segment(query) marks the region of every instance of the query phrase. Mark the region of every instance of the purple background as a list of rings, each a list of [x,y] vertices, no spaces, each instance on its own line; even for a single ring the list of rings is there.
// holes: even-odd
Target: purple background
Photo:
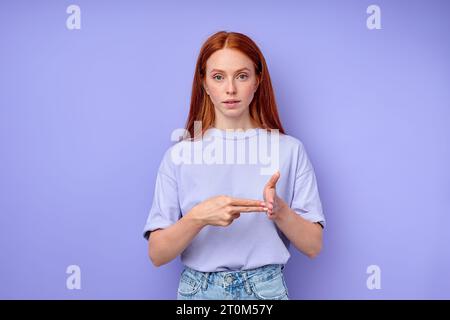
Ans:
[[[289,134],[303,140],[315,169],[328,226],[324,235],[324,249],[318,258],[310,260],[291,247],[292,256],[285,269],[291,299],[387,299],[450,298],[449,174],[450,26],[448,1],[188,1],[84,1],[1,1],[0,6],[0,131],[1,146],[0,187],[0,298],[63,299],[175,299],[181,265],[178,258],[167,265],[155,269],[147,256],[147,245],[141,233],[151,205],[157,168],[164,152],[171,144],[170,135],[173,130],[184,126],[188,111],[193,72],[199,49],[208,36],[219,30],[244,32],[255,40],[265,55],[272,78],[282,121]],[[381,6],[382,30],[368,30],[366,9],[371,3]],[[68,30],[66,9],[71,3],[81,6],[81,30]],[[68,290],[66,268],[73,263],[81,268],[81,290]],[[381,268],[381,290],[368,290],[366,268],[373,263]]]

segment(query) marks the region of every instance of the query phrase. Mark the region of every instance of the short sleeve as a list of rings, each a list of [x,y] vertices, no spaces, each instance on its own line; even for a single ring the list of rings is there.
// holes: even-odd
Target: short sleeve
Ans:
[[[165,162],[169,161],[167,152],[159,168],[155,184],[153,200],[143,232],[144,238],[148,240],[149,233],[157,229],[164,229],[177,222],[181,215],[181,211],[179,203],[177,183],[175,175],[171,173],[169,169],[170,165]]]
[[[322,208],[320,197],[319,195],[317,182],[314,170],[304,147],[302,143],[300,143],[297,160],[296,175],[294,186],[294,191],[291,205],[291,209],[293,210],[307,220],[313,222],[320,222],[324,228],[325,224],[325,219]]]

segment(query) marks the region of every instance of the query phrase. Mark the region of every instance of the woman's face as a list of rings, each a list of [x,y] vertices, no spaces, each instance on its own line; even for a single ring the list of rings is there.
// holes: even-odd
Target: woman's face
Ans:
[[[253,98],[255,92],[258,86],[258,83],[253,62],[246,55],[235,49],[224,48],[213,53],[206,62],[206,73],[204,83],[204,87],[215,107],[216,116],[228,118],[239,118],[249,116],[249,106]],[[227,103],[227,100],[239,101],[235,103]]]

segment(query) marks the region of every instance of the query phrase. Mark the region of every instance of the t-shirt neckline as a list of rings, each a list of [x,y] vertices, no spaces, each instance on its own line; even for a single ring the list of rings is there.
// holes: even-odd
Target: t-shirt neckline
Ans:
[[[249,138],[255,136],[263,130],[265,130],[263,128],[259,128],[239,129],[221,129],[214,127],[210,127],[205,131],[204,136],[206,138],[212,137],[216,137],[225,139],[230,140],[240,140]]]

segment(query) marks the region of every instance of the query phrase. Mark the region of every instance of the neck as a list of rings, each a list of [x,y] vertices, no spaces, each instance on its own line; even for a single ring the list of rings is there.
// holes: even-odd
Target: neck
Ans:
[[[216,118],[215,123],[214,121],[213,127],[223,130],[230,129],[231,129],[235,130],[240,129],[244,130],[261,127],[258,124],[249,117],[244,117],[246,118],[236,119],[230,119],[226,118],[224,119]]]

